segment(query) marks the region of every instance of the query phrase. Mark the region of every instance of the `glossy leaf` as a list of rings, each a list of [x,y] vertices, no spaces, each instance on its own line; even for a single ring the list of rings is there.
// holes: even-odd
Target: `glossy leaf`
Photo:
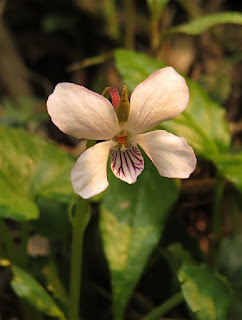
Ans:
[[[11,285],[16,294],[21,298],[22,298],[33,306],[38,310],[44,313],[49,316],[56,317],[60,319],[64,320],[65,318],[62,312],[55,303],[53,299],[37,281],[30,275],[23,270],[16,266],[12,266],[12,271],[14,276],[11,282]]]
[[[168,213],[176,201],[178,194],[178,188],[175,180],[160,177],[156,169],[147,157],[145,157],[145,169],[135,184],[129,185],[117,179],[111,174],[109,178],[110,185],[103,197],[101,209],[100,226],[104,249],[108,262],[111,274],[113,293],[113,311],[115,320],[122,319],[122,315],[152,251],[161,237]]]
[[[227,320],[227,314],[231,301],[231,293],[230,289],[227,284],[222,277],[216,274],[213,274],[211,270],[205,265],[196,266],[192,265],[184,265],[180,270],[178,275],[184,297],[188,305],[191,310],[196,316],[197,320]]]
[[[193,81],[186,79],[189,88],[190,98],[187,108],[181,115],[174,119],[166,122],[159,126],[158,125],[159,130],[163,128],[179,136],[185,137],[190,145],[193,147],[196,153],[208,159],[211,159],[217,156],[220,152],[224,153],[229,149],[231,139],[225,119],[225,111],[219,105],[212,101],[201,87]],[[122,77],[125,84],[127,84],[129,89],[134,90],[135,87],[153,72],[165,66],[163,63],[153,59],[143,54],[121,49],[115,51],[116,66]]]
[[[73,191],[70,180],[70,172],[74,163],[68,155],[52,144],[47,142],[40,137],[29,134],[23,130],[5,127],[0,127],[0,160],[1,164],[0,171],[0,216],[14,219],[21,221],[32,219],[37,219],[39,214],[39,210],[34,201],[39,196],[56,199],[63,201],[67,201],[72,195]]]
[[[214,159],[213,160],[215,164],[221,172],[228,180],[232,182],[239,191],[242,192],[242,153],[238,153],[236,154],[232,154],[222,155]]]
[[[208,15],[201,16],[196,19],[191,21],[191,22],[176,26],[167,31],[168,34],[175,33],[185,33],[191,35],[198,35],[204,32],[210,28],[216,25],[221,24],[229,24],[227,23],[242,25],[242,14],[238,12],[219,12],[221,13],[216,13]]]

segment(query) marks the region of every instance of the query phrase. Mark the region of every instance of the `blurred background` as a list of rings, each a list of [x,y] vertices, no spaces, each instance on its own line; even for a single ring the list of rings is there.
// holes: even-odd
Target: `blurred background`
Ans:
[[[117,69],[113,53],[114,49],[123,48],[144,53],[171,66],[198,83],[204,88],[212,100],[221,105],[226,111],[226,117],[232,137],[233,147],[236,151],[241,148],[242,128],[241,96],[242,46],[241,40],[242,32],[241,26],[230,24],[220,24],[198,35],[175,33],[169,37],[165,35],[168,29],[205,15],[226,11],[241,11],[241,1],[233,0],[176,0],[164,1],[165,5],[160,15],[156,16],[148,0],[126,0],[120,1],[106,0],[0,0],[0,124],[12,127],[19,127],[53,141],[63,149],[71,152],[74,157],[80,153],[80,146],[77,140],[62,133],[52,124],[46,110],[46,99],[57,83],[66,81],[80,84],[100,94],[105,87],[112,85],[120,91],[123,85],[123,81]],[[200,254],[204,255],[206,262],[210,259],[210,249],[213,242],[211,215],[212,195],[215,184],[215,169],[211,163],[201,158],[197,168],[191,179],[183,182],[178,202],[168,220],[167,227],[161,242],[165,246],[175,239],[179,239],[194,251],[200,259]],[[86,291],[86,312],[90,319],[111,319],[110,311],[111,299],[108,269],[101,247],[97,223],[98,217],[94,216],[87,230],[87,243],[92,244],[92,250],[85,251],[86,279],[83,284]],[[166,298],[165,292],[170,285],[170,280],[159,280],[158,272],[162,269],[168,275],[170,268],[161,256],[144,274],[124,319],[137,320],[161,300]],[[231,183],[226,181],[223,206],[224,216],[222,231],[223,236],[242,231],[241,196]],[[55,253],[63,263],[62,276],[67,284],[67,261],[61,259],[69,254],[69,238],[66,245],[60,245],[61,233],[70,238],[70,225],[65,217],[56,233],[51,239],[51,233],[43,222],[39,221],[34,228],[41,234],[54,241]],[[0,290],[2,285],[3,290],[0,296],[0,306],[3,316],[0,320],[18,319],[18,311],[12,311],[11,307],[14,302],[4,279],[6,275],[5,270],[0,276]],[[170,315],[175,318],[189,319],[190,313],[183,306]],[[20,232],[18,224],[8,220],[12,236],[18,240]],[[93,203],[93,211],[98,213],[98,203]],[[49,243],[44,243],[44,256],[48,250]],[[95,312],[89,304],[95,300]],[[159,291],[160,286],[164,286],[164,293]],[[50,223],[55,224],[56,215]]]

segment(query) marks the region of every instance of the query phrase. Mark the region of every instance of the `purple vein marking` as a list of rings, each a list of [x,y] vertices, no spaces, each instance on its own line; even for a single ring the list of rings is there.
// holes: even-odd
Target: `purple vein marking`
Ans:
[[[111,157],[111,168],[114,174],[123,180],[130,179],[134,180],[133,179],[139,175],[142,171],[144,167],[144,164],[142,156],[138,148],[133,147],[129,149],[124,151],[118,150],[112,150]]]

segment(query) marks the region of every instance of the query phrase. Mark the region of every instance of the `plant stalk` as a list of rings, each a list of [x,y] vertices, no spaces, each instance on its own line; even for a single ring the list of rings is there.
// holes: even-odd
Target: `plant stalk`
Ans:
[[[179,292],[161,304],[161,305],[154,309],[147,315],[142,319],[144,320],[156,320],[158,319],[184,301],[184,298],[182,292]]]
[[[88,206],[86,201],[80,198],[79,198],[76,205],[75,216],[72,215],[72,210],[74,203],[71,203],[69,209],[69,216],[73,227],[72,240],[71,266],[70,281],[70,291],[69,314],[69,320],[79,320],[79,307],[81,284],[82,264],[83,242],[84,232],[90,218],[90,210]]]

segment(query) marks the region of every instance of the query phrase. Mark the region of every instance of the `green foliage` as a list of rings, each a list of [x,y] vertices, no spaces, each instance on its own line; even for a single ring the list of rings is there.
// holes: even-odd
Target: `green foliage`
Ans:
[[[63,285],[63,284],[60,279],[57,268],[53,260],[50,260],[48,264],[44,267],[42,271],[46,279],[47,287],[48,291],[50,291],[56,299],[57,299],[62,303],[66,310],[69,302],[67,294]]]
[[[27,273],[23,270],[16,266],[12,266],[12,271],[14,276],[11,282],[11,286],[17,295],[32,305],[38,310],[44,313],[49,316],[56,317],[59,319],[64,320],[65,318],[62,312],[55,303],[53,299],[45,290],[31,275]]]
[[[212,271],[205,265],[196,266],[187,264],[184,264],[180,270],[178,275],[184,297],[189,307],[194,313],[198,320],[227,320],[227,315],[228,309],[230,305],[231,299],[231,293],[230,289],[221,276],[212,273]]]
[[[71,231],[71,224],[67,213],[68,207],[68,203],[61,202],[54,199],[50,199],[42,197],[37,197],[36,202],[40,212],[39,219],[32,221],[32,224],[35,230],[35,231],[51,240],[64,239]]]
[[[230,181],[231,181],[240,192],[242,192],[242,154],[241,152],[239,153],[223,155],[214,159],[213,160],[215,164],[223,175]]]
[[[35,202],[36,196],[41,196],[58,200],[64,202],[69,200],[73,193],[69,175],[74,163],[69,156],[53,145],[45,141],[41,138],[30,134],[20,129],[16,129],[5,127],[0,127],[0,160],[1,164],[0,171],[0,186],[1,190],[0,197],[0,216],[14,219],[21,221],[32,219],[37,219],[39,215],[39,210]]]
[[[202,156],[207,159],[211,160],[217,157],[221,153],[227,152],[230,145],[231,138],[228,130],[228,126],[225,119],[225,111],[216,103],[212,101],[201,87],[193,81],[186,79],[189,89],[190,97],[188,105],[184,112],[173,120],[163,123],[161,127],[179,136],[185,137],[188,142],[194,149],[197,154]]]
[[[229,319],[238,320],[242,319],[242,308],[241,304],[242,294],[242,258],[241,254],[242,242],[242,233],[239,233],[232,236],[226,238],[222,241],[220,251],[220,268],[222,272],[226,275],[232,284],[235,293],[232,304],[229,311]]]
[[[178,193],[178,188],[175,180],[163,178],[159,176],[156,169],[147,157],[145,159],[145,170],[138,179],[135,185],[129,185],[119,180],[111,174],[109,178],[110,186],[104,195],[101,207],[100,228],[105,252],[111,273],[113,293],[113,307],[115,320],[122,319],[122,315],[130,297],[141,275],[149,257],[161,237],[169,211],[172,207],[177,199]]]
[[[170,28],[167,32],[167,34],[178,33],[185,33],[191,35],[198,35],[204,32],[210,28],[216,25],[221,24],[226,24],[228,23],[242,25],[242,14],[238,12],[219,12],[221,13],[216,13],[208,15],[201,16],[196,19],[184,24]]]

